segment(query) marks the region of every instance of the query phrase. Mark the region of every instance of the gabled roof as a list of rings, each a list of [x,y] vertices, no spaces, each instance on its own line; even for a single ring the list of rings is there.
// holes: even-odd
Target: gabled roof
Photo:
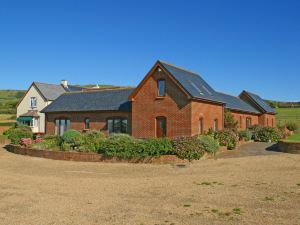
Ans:
[[[86,89],[78,86],[68,85],[67,87],[63,87],[60,83],[59,85],[55,84],[50,84],[38,82],[33,82],[33,83],[46,100],[51,101],[55,100],[57,98],[62,94],[66,92],[82,91],[82,90]]]
[[[167,62],[157,61],[181,84],[181,86],[192,96],[190,97],[195,98],[202,99],[217,102],[221,102],[216,92],[200,75],[195,73],[176,66],[166,63]]]
[[[252,113],[260,114],[260,111],[259,111],[253,107],[252,106],[241,99],[237,97],[223,93],[219,92],[217,92],[218,96],[221,101],[225,103],[225,108],[238,111],[242,111]]]
[[[241,96],[242,94],[246,94],[251,100],[255,102],[258,107],[262,109],[265,113],[269,113],[276,114],[276,111],[265,101],[259,96],[258,95],[244,90],[240,95]]]
[[[125,111],[131,111],[131,103],[128,99],[130,95],[134,89],[122,89],[100,90],[94,91],[76,92],[72,92],[66,93],[57,98],[57,99],[40,112],[46,113],[53,112],[74,112],[97,111],[112,111],[116,110]]]
[[[33,82],[33,86],[34,84],[35,86],[45,99],[49,101],[52,101],[59,97],[62,94],[66,92],[66,91],[61,85],[51,84],[37,82]]]

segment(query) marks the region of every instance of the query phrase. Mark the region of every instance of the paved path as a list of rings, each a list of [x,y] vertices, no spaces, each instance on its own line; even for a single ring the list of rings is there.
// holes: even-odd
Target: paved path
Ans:
[[[252,156],[268,155],[279,154],[283,154],[283,153],[276,150],[276,144],[274,143],[267,143],[253,142],[251,143],[245,144],[239,147],[238,149],[234,150],[229,150],[221,152],[217,155],[217,158],[234,158]]]

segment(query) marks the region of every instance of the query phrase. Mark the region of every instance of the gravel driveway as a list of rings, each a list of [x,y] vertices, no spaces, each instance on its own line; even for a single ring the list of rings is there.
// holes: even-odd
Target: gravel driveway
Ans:
[[[271,155],[278,154],[285,154],[283,153],[278,151],[275,143],[268,143],[256,142],[252,142],[243,145],[238,148],[239,149],[224,151],[222,152],[217,155],[217,158],[235,158],[253,156]]]
[[[161,165],[94,163],[58,161],[12,154],[0,148],[0,224],[10,225],[55,224],[69,225],[73,224],[130,225],[146,225],[163,224],[167,225],[232,224],[273,224],[300,224],[300,155],[282,154],[273,154],[262,156],[201,160],[191,164],[186,168],[180,168],[170,165]]]

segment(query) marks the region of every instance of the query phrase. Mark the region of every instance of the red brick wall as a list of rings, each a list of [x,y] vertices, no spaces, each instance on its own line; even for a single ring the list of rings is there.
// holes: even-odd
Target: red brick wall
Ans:
[[[131,134],[131,114],[132,113],[128,112],[127,112],[105,111],[107,112],[83,112],[61,113],[47,113],[46,116],[46,133],[49,134],[54,134],[55,132],[55,119],[63,118],[67,118],[70,119],[71,123],[71,129],[82,131],[85,129],[85,118],[90,118],[90,129],[99,130],[104,132],[107,133],[107,120],[108,118],[117,117],[127,118],[128,120],[128,133]]]
[[[276,126],[276,124],[275,115],[271,114],[262,114],[259,118],[259,124],[263,126],[277,127]]]
[[[191,136],[196,135],[200,133],[199,124],[199,119],[202,118],[203,120],[203,131],[206,132],[210,129],[208,128],[213,128],[215,119],[219,120],[218,121],[218,128],[219,130],[223,129],[223,111],[224,113],[223,105],[220,105],[212,103],[196,101],[192,101],[192,111]]]
[[[238,126],[239,130],[245,130],[246,128],[246,118],[251,118],[251,125],[255,125],[259,124],[259,115],[258,115],[247,113],[232,111],[231,112],[236,121],[238,121]]]
[[[156,70],[150,78],[145,82],[137,93],[132,104],[132,135],[136,137],[145,138],[156,137],[156,116],[165,116],[167,119],[167,137],[187,136],[191,136],[191,103],[186,95],[163,71],[159,72]],[[166,96],[163,98],[157,98],[157,79],[165,79],[166,83]]]

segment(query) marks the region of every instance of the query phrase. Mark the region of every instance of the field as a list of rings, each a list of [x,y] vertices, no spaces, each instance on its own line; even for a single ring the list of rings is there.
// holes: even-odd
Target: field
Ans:
[[[276,108],[277,115],[276,116],[277,124],[282,124],[288,121],[295,121],[298,125],[298,132],[300,132],[300,108]]]

